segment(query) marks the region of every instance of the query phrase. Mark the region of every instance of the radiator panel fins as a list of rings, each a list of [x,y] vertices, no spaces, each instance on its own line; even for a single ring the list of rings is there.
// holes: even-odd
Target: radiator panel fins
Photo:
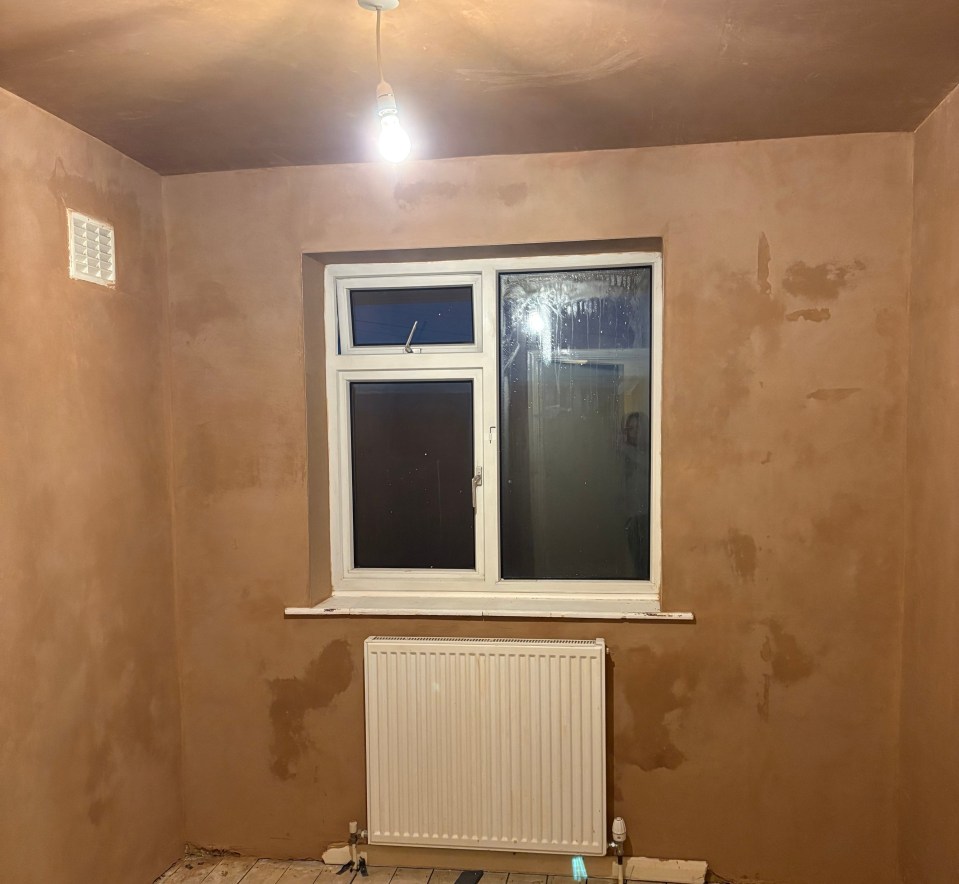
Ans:
[[[605,702],[605,647],[602,641],[430,639],[371,637],[365,644],[368,818],[370,843],[598,855],[606,853]]]

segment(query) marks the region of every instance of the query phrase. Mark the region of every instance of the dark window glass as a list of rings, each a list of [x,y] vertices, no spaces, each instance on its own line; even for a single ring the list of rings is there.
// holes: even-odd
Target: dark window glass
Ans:
[[[471,485],[473,473],[473,381],[450,381],[414,381],[352,382],[350,388],[353,479],[353,520],[354,566],[358,568],[475,569],[475,540]]]
[[[353,341],[356,346],[402,345],[406,343],[414,323],[417,323],[411,345],[447,344],[465,344],[474,342],[472,286],[443,286],[442,287],[354,289],[350,293],[350,301]]]
[[[506,579],[649,579],[650,473],[651,267],[642,267],[500,274],[501,392],[500,473],[501,573]]]

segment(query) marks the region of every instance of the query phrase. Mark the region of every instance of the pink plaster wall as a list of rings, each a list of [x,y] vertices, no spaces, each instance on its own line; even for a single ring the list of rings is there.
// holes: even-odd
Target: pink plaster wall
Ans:
[[[0,618],[0,877],[3,881],[116,884],[150,881],[181,852],[180,727],[174,632],[172,542],[169,483],[168,347],[165,332],[165,249],[159,177],[101,143],[6,92],[0,91],[0,474],[0,580],[3,608]],[[120,274],[115,290],[68,279],[67,206],[116,226]]]
[[[865,135],[611,152],[481,158],[385,166],[332,166],[165,178],[174,367],[174,456],[186,832],[191,841],[271,855],[313,856],[364,813],[362,639],[372,633],[604,637],[612,648],[612,812],[627,817],[636,854],[706,858],[724,875],[780,884],[891,884],[897,877],[896,773],[898,749],[907,331],[913,146],[909,135]],[[696,625],[364,620],[286,621],[281,610],[308,595],[307,455],[301,255],[305,253],[659,236],[665,243],[664,594],[666,607],[695,611]]]
[[[959,277],[959,93],[954,92],[916,133],[913,269],[910,309],[910,370],[908,394],[908,524],[905,579],[906,595],[903,652],[903,675],[901,801],[902,859],[904,884],[939,884],[959,877],[959,579]]]

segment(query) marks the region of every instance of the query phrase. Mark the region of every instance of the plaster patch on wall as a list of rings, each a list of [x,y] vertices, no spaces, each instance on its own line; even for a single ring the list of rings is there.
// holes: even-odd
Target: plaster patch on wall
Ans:
[[[734,572],[743,580],[750,581],[754,579],[757,562],[757,546],[753,537],[730,528],[724,546]]]
[[[841,401],[861,391],[861,387],[853,388],[821,388],[809,393],[806,398],[822,401]]]
[[[686,653],[658,653],[643,646],[626,652],[622,668],[631,675],[622,685],[622,693],[631,711],[632,725],[621,730],[619,742],[624,748],[617,759],[648,772],[659,769],[676,770],[686,761],[686,754],[674,743],[673,732],[677,720],[691,703],[693,693],[699,681],[700,661]]]
[[[95,826],[99,825],[106,813],[115,803],[117,765],[113,747],[109,741],[99,738],[89,753],[86,786],[88,804],[87,813],[89,820]]]
[[[497,187],[496,191],[499,198],[507,207],[512,207],[525,200],[528,194],[528,185],[524,183],[514,183]]]
[[[761,719],[768,722],[770,711],[770,688],[771,676],[768,674],[764,674],[762,692],[759,700],[757,704],[757,710]]]
[[[765,622],[769,631],[761,650],[761,658],[771,665],[771,678],[781,685],[791,685],[811,675],[815,668],[812,657],[800,647],[795,636],[785,631],[777,621],[770,619]]]
[[[764,622],[768,630],[761,647],[760,658],[769,665],[769,671],[762,675],[762,685],[757,705],[758,714],[762,720],[768,721],[770,716],[772,688],[774,684],[787,687],[809,677],[815,669],[812,656],[802,649],[794,636],[784,630],[777,621],[771,619]]]
[[[854,496],[847,493],[840,493],[833,497],[826,512],[813,519],[812,524],[816,544],[828,544],[845,548],[859,529],[859,524],[866,513],[865,506]]]
[[[767,298],[772,298],[772,286],[769,280],[771,259],[771,251],[768,239],[765,233],[761,233],[758,245],[757,262],[757,281],[760,293]]]
[[[296,774],[296,764],[302,754],[315,745],[305,727],[305,716],[308,711],[327,707],[333,699],[349,687],[353,676],[354,667],[347,640],[338,639],[326,646],[319,656],[310,663],[302,677],[271,679],[269,683],[272,699],[269,712],[272,725],[271,770],[276,777],[283,780],[291,779]]]
[[[197,286],[195,297],[173,304],[173,323],[176,330],[191,338],[196,338],[202,330],[208,326],[228,321],[246,319],[245,314],[237,308],[223,284],[208,280]]]
[[[836,300],[841,292],[850,285],[857,272],[864,270],[866,265],[857,260],[853,264],[845,265],[827,263],[811,266],[802,261],[792,263],[787,269],[783,282],[784,289],[793,296],[812,300]]]
[[[203,500],[224,491],[254,488],[282,488],[300,485],[305,479],[306,463],[303,451],[296,440],[287,433],[282,419],[275,416],[273,404],[241,403],[227,413],[223,408],[216,421],[204,421],[192,428],[193,439],[181,465],[179,479],[186,492]],[[260,429],[264,436],[252,438],[251,428]]]
[[[711,313],[710,322],[700,325],[700,336],[691,344],[704,363],[718,366],[719,370],[711,373],[711,378],[719,382],[716,389],[702,387],[700,400],[712,403],[710,410],[698,409],[696,420],[703,421],[704,431],[714,434],[728,419],[731,413],[748,399],[753,388],[752,380],[757,362],[762,353],[771,354],[779,350],[782,324],[785,308],[776,296],[771,281],[772,250],[768,238],[763,232],[758,237],[755,269],[737,271],[722,267],[716,270],[715,290],[704,289],[702,307]]]
[[[897,316],[893,311],[887,308],[880,308],[875,313],[875,321],[874,325],[877,332],[880,336],[888,338],[894,338],[902,333],[904,317]]]
[[[452,199],[462,190],[462,186],[451,182],[424,180],[397,184],[394,190],[394,197],[399,206],[405,210],[410,210],[418,207],[421,203],[434,200]]]
[[[831,311],[827,308],[809,308],[788,313],[785,317],[787,321],[794,322],[801,320],[813,322],[822,322],[831,319]]]

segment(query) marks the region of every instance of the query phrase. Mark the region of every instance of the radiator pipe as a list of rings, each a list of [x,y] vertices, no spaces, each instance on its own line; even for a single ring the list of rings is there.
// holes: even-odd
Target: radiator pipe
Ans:
[[[360,857],[358,852],[357,845],[362,841],[366,841],[369,833],[366,829],[360,830],[359,825],[357,821],[350,821],[349,826],[349,838],[348,840],[350,851],[351,860],[340,871],[340,873],[351,870],[359,873],[362,877],[366,877],[368,873],[366,867],[365,860]]]

